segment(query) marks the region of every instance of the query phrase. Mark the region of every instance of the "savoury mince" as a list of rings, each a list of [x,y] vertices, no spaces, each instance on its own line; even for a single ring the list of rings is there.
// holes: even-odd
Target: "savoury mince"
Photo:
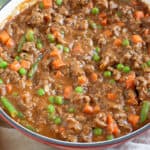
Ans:
[[[8,22],[0,32],[0,106],[15,120],[27,128],[33,131],[52,138],[73,142],[89,142],[110,140],[130,133],[150,122],[150,12],[147,5],[139,0],[44,0],[38,2],[33,6],[18,15],[12,20]]]

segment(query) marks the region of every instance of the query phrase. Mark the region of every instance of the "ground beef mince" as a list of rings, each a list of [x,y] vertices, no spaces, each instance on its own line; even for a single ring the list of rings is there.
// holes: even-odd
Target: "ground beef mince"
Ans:
[[[33,6],[18,15],[3,28],[0,33],[0,105],[7,112],[18,122],[29,129],[33,131],[52,138],[73,142],[89,142],[110,140],[128,134],[150,122],[150,12],[147,5],[139,0],[49,0],[39,1]]]

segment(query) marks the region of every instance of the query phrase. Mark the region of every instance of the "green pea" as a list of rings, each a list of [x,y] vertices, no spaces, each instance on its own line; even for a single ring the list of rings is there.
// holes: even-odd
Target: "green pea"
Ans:
[[[144,63],[140,66],[144,69],[148,67],[147,63]]]
[[[48,119],[52,120],[53,122],[55,118],[56,118],[55,113],[48,113]]]
[[[0,77],[0,84],[3,84],[3,81]]]
[[[22,58],[20,56],[16,56],[15,59],[16,60],[18,61]]]
[[[78,86],[78,87],[75,88],[75,92],[78,93],[82,94],[84,91],[83,87]]]
[[[33,30],[29,29],[26,34],[25,36],[27,41],[32,42],[35,40],[34,35],[34,34]]]
[[[50,96],[48,99],[51,104],[53,104],[55,99],[55,97],[54,96]]]
[[[148,61],[147,62],[148,67],[150,67],[150,60]]]
[[[19,70],[19,74],[22,75],[22,76],[27,74],[27,70],[23,68],[20,68]]]
[[[93,129],[93,134],[96,136],[98,136],[102,135],[103,132],[101,128],[97,128]]]
[[[55,103],[59,105],[65,104],[64,103],[63,97],[59,96],[56,96],[55,99]]]
[[[65,35],[65,31],[61,30],[60,33],[63,35]]]
[[[57,49],[62,51],[64,48],[64,46],[60,44],[59,44],[55,46],[57,47]]]
[[[63,2],[63,0],[56,0],[56,4],[59,6],[61,6]]]
[[[99,47],[96,47],[95,50],[98,54],[100,51],[101,51]]]
[[[117,82],[113,79],[112,79],[110,80],[109,81],[110,84],[115,84]]]
[[[105,138],[108,140],[113,140],[114,138],[114,136],[113,135],[109,135]]]
[[[54,105],[48,105],[48,112],[50,113],[54,113],[55,112],[55,108]]]
[[[122,17],[122,13],[123,12],[119,11],[116,13],[118,17]]]
[[[43,2],[40,2],[39,4],[39,8],[42,9],[44,9],[44,5]]]
[[[131,70],[129,66],[125,66],[123,69],[124,74],[125,73],[129,73]]]
[[[54,38],[53,34],[48,34],[47,37],[50,43],[54,43],[55,41],[55,36]]]
[[[96,62],[100,61],[100,56],[96,53],[94,54],[92,59]]]
[[[128,39],[124,39],[122,43],[122,45],[126,47],[130,45],[130,41]]]
[[[129,107],[128,106],[124,106],[124,110],[127,111],[129,111]]]
[[[14,92],[13,91],[12,96],[17,97],[18,95],[18,93],[16,92]]]
[[[40,96],[44,96],[45,94],[45,90],[41,88],[37,91],[37,94]]]
[[[104,73],[104,77],[111,77],[112,76],[112,72],[110,71],[105,71]]]
[[[93,8],[92,8],[91,12],[94,16],[95,15],[99,14],[99,8],[95,7]]]
[[[97,29],[97,24],[93,22],[92,23],[91,21],[90,26],[92,29]]]
[[[69,114],[70,113],[74,113],[75,112],[75,108],[71,107],[68,109]]]
[[[36,45],[36,46],[38,49],[42,49],[43,48],[43,44],[40,42],[39,41]]]
[[[17,118],[24,119],[25,117],[22,112],[18,112],[17,116],[19,117]]]
[[[124,66],[124,65],[120,63],[120,64],[117,65],[117,69],[121,71],[123,70]]]
[[[99,24],[97,25],[97,29],[102,30],[103,28],[103,26]]]
[[[60,125],[62,123],[62,119],[60,117],[56,117],[54,120],[54,122],[56,125]]]
[[[7,68],[8,64],[6,61],[2,60],[0,62],[0,68],[5,69]]]
[[[70,51],[71,50],[67,47],[64,47],[64,51],[65,53],[69,53]]]

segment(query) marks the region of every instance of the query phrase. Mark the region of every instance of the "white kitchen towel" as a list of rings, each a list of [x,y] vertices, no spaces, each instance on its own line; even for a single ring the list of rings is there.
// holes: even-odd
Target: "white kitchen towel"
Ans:
[[[135,139],[120,146],[116,148],[110,148],[107,150],[150,150],[150,130],[148,131],[144,134],[139,136]]]

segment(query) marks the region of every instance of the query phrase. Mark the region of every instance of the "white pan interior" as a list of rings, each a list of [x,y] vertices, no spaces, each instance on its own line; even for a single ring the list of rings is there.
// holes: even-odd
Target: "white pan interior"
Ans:
[[[0,12],[0,28],[4,28],[3,27],[7,21],[8,17],[10,20],[12,18],[9,18],[10,15],[12,17],[16,15],[21,11],[19,10],[23,10],[31,5],[32,5],[37,1],[39,0],[11,0]],[[150,5],[150,0],[143,0],[144,2]],[[22,5],[20,6],[19,6],[20,4]],[[24,3],[22,4],[20,3]]]

